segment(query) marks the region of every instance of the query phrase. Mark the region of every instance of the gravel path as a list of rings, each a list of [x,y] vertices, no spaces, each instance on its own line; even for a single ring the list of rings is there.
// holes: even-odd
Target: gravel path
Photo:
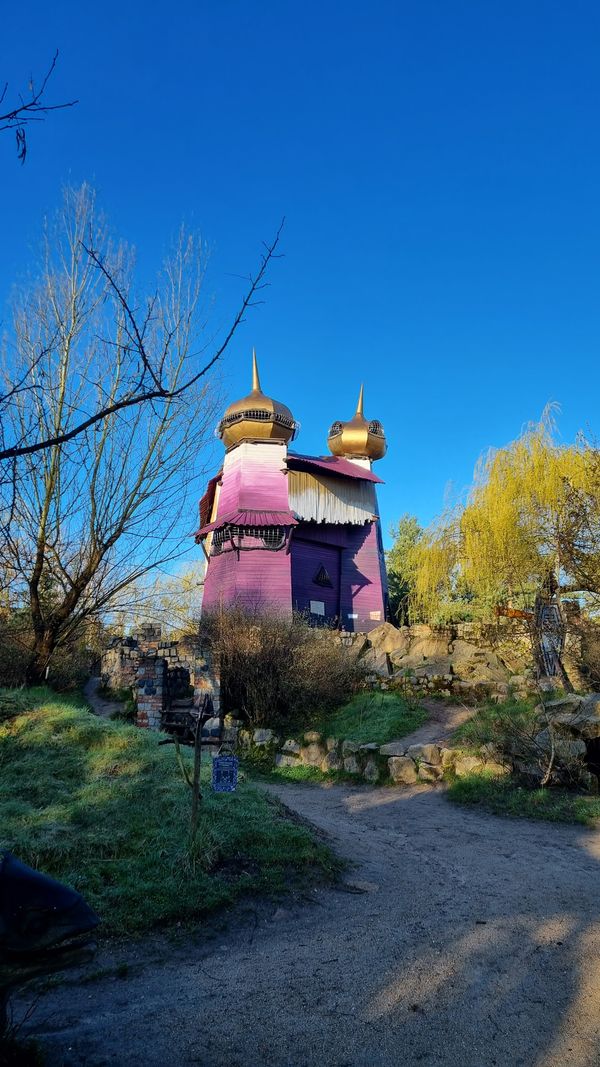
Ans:
[[[129,961],[128,977],[105,977],[85,985],[75,980],[43,995],[27,1030],[38,1034],[50,1050],[49,1065],[203,1065],[207,1067],[394,1067],[417,1064],[459,1067],[596,1067],[600,1062],[600,833],[574,827],[506,820],[452,806],[440,788],[389,789],[278,785],[271,790],[295,811],[314,822],[353,865],[341,887],[312,891],[305,902],[284,905],[256,903],[214,922],[210,930],[182,944],[157,939],[146,949],[128,944],[98,958],[96,968]]]

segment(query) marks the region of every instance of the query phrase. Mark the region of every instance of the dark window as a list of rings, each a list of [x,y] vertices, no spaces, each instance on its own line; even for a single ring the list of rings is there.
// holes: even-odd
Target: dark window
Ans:
[[[320,585],[318,586],[333,588],[333,584],[329,575],[324,565],[321,565],[313,580],[315,584]]]

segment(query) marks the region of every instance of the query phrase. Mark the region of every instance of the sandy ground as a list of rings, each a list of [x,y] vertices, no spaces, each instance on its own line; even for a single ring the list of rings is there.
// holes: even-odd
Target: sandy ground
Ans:
[[[271,791],[323,830],[352,865],[340,887],[314,890],[302,901],[279,904],[251,903],[180,939],[154,938],[145,946],[130,943],[101,951],[89,971],[129,964],[126,978],[109,974],[84,983],[78,975],[41,996],[26,1031],[39,1037],[49,1052],[49,1065],[182,1065],[367,1067],[426,1064],[478,1067],[517,1065],[524,1067],[589,1067],[600,1063],[600,833],[576,827],[506,820],[452,806],[440,788],[406,789],[277,785]]]

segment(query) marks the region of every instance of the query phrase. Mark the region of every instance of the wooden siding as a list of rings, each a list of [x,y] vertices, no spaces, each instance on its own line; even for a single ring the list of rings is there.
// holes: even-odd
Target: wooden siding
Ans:
[[[306,613],[311,620],[317,624],[321,622],[339,623],[340,605],[341,547],[293,537],[291,551],[292,598],[294,609]],[[317,583],[315,578],[320,568],[324,568],[331,582],[331,586],[324,586]],[[323,616],[316,612],[311,616],[311,604],[315,602],[323,605]]]
[[[235,603],[287,612],[291,611],[293,602],[308,604],[311,599],[325,603],[328,619],[339,614],[343,629],[367,632],[384,620],[386,594],[385,571],[378,521],[355,523],[348,519],[344,521],[303,521],[292,531],[290,550],[227,551],[209,558],[204,588],[203,611],[209,611]],[[312,476],[285,471],[286,448],[283,444],[246,442],[226,454],[221,484],[217,485],[211,520],[218,520],[225,515],[244,510],[285,511],[292,504],[296,486],[309,484],[293,480]],[[373,484],[359,478],[330,478],[327,471],[311,477],[319,486],[310,490],[321,503],[316,514],[324,517],[341,514],[341,507],[360,508],[366,498],[341,495],[335,489],[336,503],[332,503],[330,481],[358,488],[365,487],[372,495],[369,499],[370,516],[377,513],[377,505]],[[334,580],[333,591],[315,584],[313,579],[322,564]],[[288,503],[288,478],[291,499]]]
[[[276,552],[261,548],[251,551],[226,551],[209,558],[204,588],[203,611],[210,612],[222,605],[243,604],[251,609],[262,608],[290,612],[292,600],[291,591],[291,566],[289,552],[284,548]],[[285,511],[288,507],[287,476],[284,472],[285,444],[245,442],[226,454],[215,520],[236,511],[251,510]]]
[[[305,573],[316,573],[319,565],[319,554],[325,546],[338,546],[340,550],[340,587],[339,606],[340,624],[342,628],[354,632],[368,632],[385,620],[386,593],[383,561],[376,522],[361,526],[316,524],[302,523],[295,527],[292,536],[292,555],[296,539],[311,545],[312,560],[308,551],[302,562]]]

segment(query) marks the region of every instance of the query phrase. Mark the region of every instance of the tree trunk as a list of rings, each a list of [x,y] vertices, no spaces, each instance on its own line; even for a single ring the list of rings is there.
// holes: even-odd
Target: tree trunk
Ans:
[[[40,635],[36,636],[34,643],[25,671],[25,680],[27,685],[39,685],[46,683],[48,669],[51,657],[55,647],[55,634],[47,630]]]

